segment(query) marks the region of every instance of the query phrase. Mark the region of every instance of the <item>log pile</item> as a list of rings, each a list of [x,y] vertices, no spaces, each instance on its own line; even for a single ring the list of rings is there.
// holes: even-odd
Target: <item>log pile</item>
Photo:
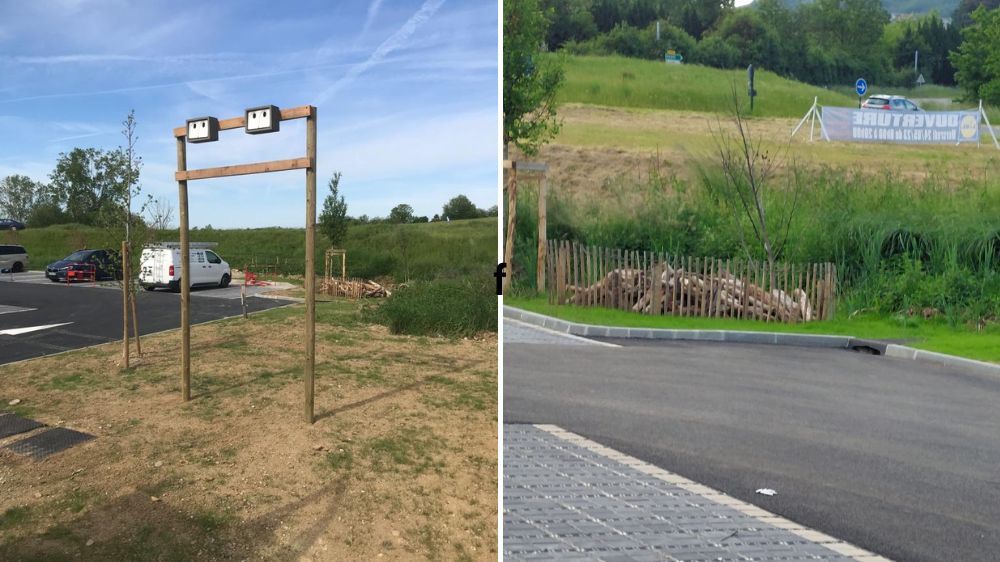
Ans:
[[[379,298],[391,296],[391,292],[383,286],[373,281],[361,279],[347,278],[326,278],[320,283],[319,290],[320,293],[334,296],[352,298]]]
[[[757,285],[739,278],[724,270],[711,273],[691,271],[662,264],[652,270],[633,268],[618,268],[608,272],[600,281],[588,286],[568,285],[569,301],[574,304],[603,306],[648,314],[668,314],[684,316],[733,317],[793,323],[818,319],[808,296],[801,288],[795,288],[790,294],[778,289],[768,291]]]

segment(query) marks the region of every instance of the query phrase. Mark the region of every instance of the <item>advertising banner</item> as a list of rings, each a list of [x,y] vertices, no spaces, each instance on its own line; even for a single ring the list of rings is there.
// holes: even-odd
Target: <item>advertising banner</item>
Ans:
[[[978,142],[980,133],[980,114],[978,110],[966,111],[936,112],[903,112],[879,110],[866,110],[826,106],[822,108],[822,123],[828,140],[839,141],[954,144],[964,142]]]

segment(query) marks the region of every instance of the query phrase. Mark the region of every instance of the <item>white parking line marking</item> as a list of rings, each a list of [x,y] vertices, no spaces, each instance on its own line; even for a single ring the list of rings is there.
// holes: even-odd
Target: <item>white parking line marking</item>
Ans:
[[[73,322],[63,323],[46,325],[0,330],[0,335],[18,335],[55,327],[71,324]]]
[[[29,308],[21,307],[6,305],[0,305],[0,314],[14,313],[19,312],[23,312],[37,310],[36,308]]]

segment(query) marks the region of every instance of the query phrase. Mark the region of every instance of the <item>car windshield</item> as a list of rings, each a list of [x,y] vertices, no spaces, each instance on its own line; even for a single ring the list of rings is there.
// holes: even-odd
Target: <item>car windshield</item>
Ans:
[[[87,259],[91,255],[92,251],[85,250],[81,250],[73,253],[65,258],[65,261],[83,261]]]
[[[874,105],[884,105],[888,104],[888,99],[884,98],[873,98],[875,97],[868,99],[868,103]]]

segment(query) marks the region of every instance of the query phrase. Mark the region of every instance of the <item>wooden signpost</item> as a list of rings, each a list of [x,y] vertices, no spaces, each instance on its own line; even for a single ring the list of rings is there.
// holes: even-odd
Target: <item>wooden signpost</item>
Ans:
[[[504,169],[510,170],[510,178],[507,185],[508,197],[507,230],[505,244],[504,260],[508,264],[509,272],[503,280],[503,292],[506,293],[513,275],[513,266],[512,266],[516,216],[517,176],[520,171],[542,173],[538,194],[538,248],[536,276],[537,290],[540,292],[545,290],[545,259],[547,247],[546,205],[547,191],[547,180],[548,164],[532,162],[504,160]]]
[[[201,136],[188,139],[188,125],[173,129],[177,147],[177,171],[175,175],[179,190],[180,245],[181,261],[181,325],[182,343],[181,366],[181,391],[184,402],[190,400],[190,278],[185,278],[190,270],[190,251],[187,182],[193,180],[302,169],[306,170],[305,273],[306,325],[305,362],[304,372],[305,418],[309,424],[314,423],[315,310],[315,253],[317,109],[309,105],[286,109],[272,108],[280,114],[271,118],[279,121],[306,118],[306,155],[300,158],[191,170],[187,170],[186,155],[186,142],[198,142],[215,141]],[[219,120],[203,118],[206,125],[210,120],[215,133],[224,130],[243,128],[249,133],[256,133],[278,131],[261,121],[254,121],[262,108],[248,109],[244,116]],[[248,117],[252,111],[254,115],[248,127]]]

